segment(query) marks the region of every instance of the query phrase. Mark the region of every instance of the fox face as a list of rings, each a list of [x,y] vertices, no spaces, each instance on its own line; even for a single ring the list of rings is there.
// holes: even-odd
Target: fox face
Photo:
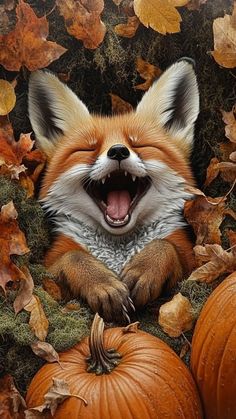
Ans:
[[[137,107],[134,111],[127,114],[109,117],[90,114],[83,102],[65,85],[50,73],[40,71],[31,75],[29,90],[29,114],[32,126],[35,132],[38,144],[48,156],[48,167],[44,179],[40,197],[45,208],[51,212],[59,220],[69,217],[95,229],[100,229],[114,236],[128,235],[137,227],[162,220],[166,235],[180,226],[182,222],[181,214],[185,200],[190,198],[190,194],[185,191],[185,185],[194,183],[189,162],[189,158],[193,141],[194,124],[199,112],[199,97],[196,77],[192,63],[187,59],[183,59],[170,66],[144,95]]]

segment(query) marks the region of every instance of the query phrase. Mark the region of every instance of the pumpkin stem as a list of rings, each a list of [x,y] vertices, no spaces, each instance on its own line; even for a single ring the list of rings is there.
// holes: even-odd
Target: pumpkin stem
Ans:
[[[89,347],[91,356],[87,359],[88,367],[86,371],[96,373],[96,375],[100,375],[105,373],[109,373],[119,364],[121,356],[115,349],[105,349],[103,341],[104,323],[103,319],[96,313],[92,324],[89,339]]]

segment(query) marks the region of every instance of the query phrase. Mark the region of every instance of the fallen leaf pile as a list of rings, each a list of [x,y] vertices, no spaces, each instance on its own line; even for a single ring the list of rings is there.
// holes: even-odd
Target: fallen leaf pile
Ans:
[[[29,252],[26,241],[24,233],[20,229],[17,222],[17,212],[12,201],[8,203],[1,208],[0,219],[0,263],[1,267],[0,272],[0,286],[6,294],[6,288],[9,283],[14,283],[15,287],[21,279],[25,281],[25,276],[23,272],[13,263],[11,259],[11,255],[23,255]]]
[[[19,180],[19,182],[27,191],[29,197],[34,196],[34,185],[44,167],[46,160],[45,155],[39,150],[32,150],[34,143],[31,139],[31,133],[27,134],[21,134],[21,135],[18,141],[15,140],[12,127],[7,117],[0,117],[0,174],[10,175],[11,179]],[[3,102],[0,96],[0,107]]]
[[[86,61],[97,52],[97,58],[103,54],[102,44],[113,38],[119,43],[138,43],[140,33],[148,31],[156,36],[177,33],[181,31],[181,22],[186,14],[193,16],[206,7],[207,0],[113,0],[112,6],[115,11],[115,20],[110,23],[107,3],[103,0],[54,0],[52,9],[46,13],[47,2],[43,1],[40,8],[36,6],[36,2],[29,3],[25,0],[5,0],[0,6],[0,64],[4,67],[0,82],[0,175],[26,190],[27,202],[33,201],[39,178],[44,168],[46,159],[43,153],[37,149],[31,133],[27,132],[14,136],[15,126],[11,124],[11,112],[15,110],[22,81],[27,82],[30,72],[47,67],[62,56],[67,58],[66,50],[73,47],[73,55],[82,50]],[[197,267],[187,281],[195,284],[199,282],[201,286],[223,280],[225,276],[236,270],[236,234],[232,229],[225,230],[224,223],[228,218],[236,220],[236,215],[232,206],[231,199],[236,182],[236,104],[231,111],[222,111],[222,118],[225,125],[225,140],[218,145],[217,153],[210,161],[202,191],[192,187],[188,190],[196,197],[185,204],[185,216],[196,236],[196,245],[194,249]],[[60,362],[58,353],[51,344],[50,329],[53,329],[48,309],[39,290],[38,284],[34,285],[34,274],[27,262],[32,250],[27,243],[27,229],[21,226],[20,210],[12,197],[0,209],[0,290],[3,297],[11,306],[12,312],[17,320],[22,314],[26,319],[28,329],[33,336],[27,348],[37,356],[48,362]],[[0,417],[17,419],[38,417],[47,418],[54,414],[59,404],[69,397],[81,397],[72,394],[66,382],[55,378],[41,406],[25,411],[26,405],[16,388],[12,377],[6,374],[0,381]],[[165,333],[172,337],[183,337],[185,341],[179,356],[184,357],[191,346],[184,334],[192,328],[197,314],[188,298],[179,292],[171,300],[161,306],[158,321]],[[214,50],[204,52],[214,65],[232,69],[236,66],[236,1],[234,1],[232,12],[216,18],[213,24]],[[160,57],[158,47],[157,54],[148,62],[137,54],[133,63],[135,70],[132,78],[133,92],[138,95],[139,91],[146,91],[161,74],[156,57]],[[61,301],[61,291],[51,276],[42,278],[41,286],[52,298],[64,320],[68,312],[72,322],[81,308],[78,302],[69,303],[63,307],[56,303]],[[112,112],[116,114],[131,112],[135,103],[131,104],[116,94],[110,93]],[[67,36],[65,43],[58,36],[58,44],[50,31],[55,21],[50,19],[51,13],[60,16],[64,32]],[[226,186],[225,191],[219,196],[210,194],[211,186],[218,181],[224,182]],[[73,65],[65,74],[63,65],[58,74],[64,82],[73,81]],[[164,42],[164,36],[160,36],[160,41]],[[53,346],[58,350],[54,339]]]
[[[227,216],[236,221],[236,213],[233,209],[229,207],[229,198],[235,189],[236,181],[236,164],[235,160],[236,140],[236,132],[235,105],[231,112],[222,111],[224,121],[226,125],[225,130],[225,135],[229,140],[218,145],[222,161],[215,157],[211,159],[208,169],[204,186],[208,187],[219,174],[229,185],[228,190],[224,196],[212,198],[196,188],[190,187],[187,188],[189,192],[195,194],[195,199],[186,202],[184,210],[185,217],[193,229],[196,237],[196,245],[194,249],[197,267],[191,274],[187,281],[195,281],[202,282],[207,284],[212,282],[220,277],[236,271],[236,233],[232,230],[226,230],[230,246],[227,250],[222,247],[222,236],[221,225]],[[169,336],[177,336],[189,328],[182,324],[186,315],[188,319],[189,312],[187,307],[182,314],[183,305],[184,304],[178,293],[171,301],[161,306],[158,322]]]

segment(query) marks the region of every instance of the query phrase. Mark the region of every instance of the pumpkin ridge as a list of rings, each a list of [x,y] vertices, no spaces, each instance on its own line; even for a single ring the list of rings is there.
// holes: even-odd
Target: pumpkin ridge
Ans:
[[[222,355],[219,366],[218,371],[217,381],[216,388],[216,393],[217,409],[218,407],[218,403],[220,399],[219,394],[220,382],[219,378],[220,379],[222,367],[224,361],[224,357],[226,352],[228,342],[232,333],[234,332],[235,324],[234,322],[231,329],[231,330],[227,339],[226,342]],[[235,311],[235,308],[234,309]]]
[[[209,338],[211,336],[209,333],[209,329],[206,329],[208,330],[204,333],[204,337],[202,338],[200,338],[204,341],[204,345],[206,345],[210,346],[211,342],[210,343]],[[222,304],[221,308],[216,314],[213,320],[211,318],[211,321],[213,321],[224,311],[224,307]],[[211,307],[215,304],[215,300],[218,298],[218,294],[216,292],[215,295],[212,295],[211,306]],[[200,323],[196,329],[196,333],[200,333],[200,335],[201,337],[201,331],[203,332],[201,325]],[[201,357],[203,349],[203,344],[198,352],[198,359]],[[201,363],[198,362],[198,366],[197,371],[196,370],[197,375],[201,375],[200,373]],[[227,296],[227,298],[226,302],[227,304],[231,297],[231,294]],[[204,308],[203,307],[202,313],[204,319],[205,315]],[[193,339],[192,345],[193,347],[195,343]],[[224,303],[225,305],[225,301],[224,299]],[[199,336],[198,339],[199,341]]]

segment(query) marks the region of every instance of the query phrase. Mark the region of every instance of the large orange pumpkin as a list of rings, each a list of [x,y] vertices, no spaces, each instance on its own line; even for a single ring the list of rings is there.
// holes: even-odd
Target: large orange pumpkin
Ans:
[[[203,308],[195,328],[192,344],[191,364],[191,368],[197,382],[202,397],[206,419],[236,419],[236,272],[228,277],[216,288],[207,301]]]
[[[28,390],[26,401],[28,408],[35,407],[44,403],[44,395],[52,384],[52,378],[58,378],[66,380],[69,385],[71,393],[82,396],[87,402],[87,407],[83,401],[75,397],[70,397],[59,405],[53,417],[57,419],[73,418],[92,419],[178,419],[202,419],[200,400],[191,374],[187,368],[174,352],[163,342],[155,337],[137,329],[134,324],[125,328],[119,327],[105,330],[103,335],[104,324],[101,318],[96,314],[93,324],[90,339],[86,338],[72,349],[60,354],[60,363],[48,364],[42,367],[33,379]]]

